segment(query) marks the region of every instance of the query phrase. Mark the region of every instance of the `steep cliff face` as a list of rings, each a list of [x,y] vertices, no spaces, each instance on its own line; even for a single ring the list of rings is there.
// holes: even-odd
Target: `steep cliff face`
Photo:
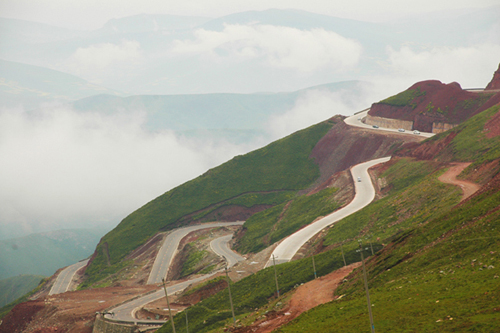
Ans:
[[[373,104],[369,112],[369,116],[403,120],[413,122],[413,129],[428,132],[439,132],[439,128],[449,129],[455,125],[460,123],[471,117],[492,95],[491,93],[480,93],[463,90],[459,84],[455,82],[445,84],[436,80],[429,80],[416,83],[408,89],[394,96]]]
[[[497,70],[495,71],[492,79],[488,85],[486,86],[485,90],[496,90],[500,89],[500,63],[499,66]]]

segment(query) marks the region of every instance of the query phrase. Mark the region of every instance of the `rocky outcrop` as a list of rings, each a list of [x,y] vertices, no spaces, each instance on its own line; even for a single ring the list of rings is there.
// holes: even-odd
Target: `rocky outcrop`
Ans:
[[[500,88],[500,63],[499,66],[497,70],[495,71],[492,79],[486,87],[485,90],[499,90]]]

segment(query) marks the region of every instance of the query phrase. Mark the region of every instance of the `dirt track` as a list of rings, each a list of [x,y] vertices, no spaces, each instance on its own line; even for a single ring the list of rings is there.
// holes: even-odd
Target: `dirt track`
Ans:
[[[465,200],[467,198],[479,190],[480,186],[474,183],[467,181],[456,179],[456,175],[457,176],[467,167],[472,163],[453,163],[449,169],[442,175],[438,178],[441,182],[456,185],[461,187],[463,194],[461,201]]]

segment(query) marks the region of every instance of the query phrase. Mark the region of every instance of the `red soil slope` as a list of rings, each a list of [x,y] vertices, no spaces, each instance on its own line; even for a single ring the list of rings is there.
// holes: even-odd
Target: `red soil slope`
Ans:
[[[497,70],[495,72],[492,79],[488,85],[486,86],[485,90],[495,90],[500,89],[500,63],[499,66]]]
[[[355,263],[335,271],[327,275],[302,285],[298,287],[288,304],[278,311],[271,311],[266,314],[264,319],[258,320],[250,326],[233,329],[231,332],[238,333],[245,333],[249,332],[260,333],[269,333],[294,319],[304,312],[309,310],[317,306],[328,302],[334,299],[333,294],[335,290],[345,277],[349,275],[353,270],[361,265],[361,263]]]
[[[418,90],[422,95],[415,97],[407,106],[397,106],[379,102],[372,105],[369,115],[387,118],[405,120],[414,122],[414,129],[427,132],[431,132],[433,122],[442,122],[450,124],[458,124],[469,118],[476,113],[481,106],[491,97],[491,94],[486,94],[466,91],[461,88],[459,84],[455,82],[448,84],[444,84],[436,80],[429,80],[416,83],[407,90]]]

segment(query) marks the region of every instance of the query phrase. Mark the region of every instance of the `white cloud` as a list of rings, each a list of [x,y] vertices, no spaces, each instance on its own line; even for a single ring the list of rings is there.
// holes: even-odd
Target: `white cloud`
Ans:
[[[0,231],[22,228],[25,232],[61,228],[92,226],[101,221],[116,221],[162,193],[194,177],[236,155],[247,151],[245,147],[229,144],[215,145],[211,142],[198,142],[183,140],[171,132],[150,133],[141,128],[145,118],[140,113],[128,114],[101,115],[96,113],[80,113],[58,106],[50,106],[34,115],[19,109],[0,110],[0,155],[2,159],[0,166]]]
[[[139,41],[122,40],[120,44],[106,43],[96,44],[85,47],[80,47],[69,58],[64,65],[65,69],[76,75],[89,79],[100,81],[103,76],[110,75],[115,71],[121,71],[125,68],[130,68],[142,63],[144,59]]]
[[[498,66],[500,51],[500,44],[484,44],[468,47],[438,47],[423,51],[415,51],[406,45],[397,50],[388,47],[389,65],[395,80],[399,77],[403,77],[410,81],[414,82],[431,79],[437,79],[443,82],[447,83],[455,81],[460,83],[463,88],[476,88],[485,87],[491,79],[493,73]]]
[[[357,41],[345,38],[336,33],[322,29],[314,29],[306,31],[288,27],[254,24],[256,25],[225,25],[224,30],[220,32],[201,29],[195,31],[195,40],[175,40],[171,52],[180,55],[201,55],[215,61],[245,61],[255,59],[260,59],[269,66],[287,69],[291,69],[307,73],[327,68],[339,71],[351,69],[357,65],[362,51],[362,45]]]
[[[359,83],[358,90],[343,90],[336,92],[332,92],[320,89],[307,91],[298,99],[293,108],[282,114],[271,116],[266,125],[267,130],[273,139],[277,139],[312,125],[328,119],[336,115],[351,115],[356,112],[369,107],[373,100],[372,85],[367,83]]]

